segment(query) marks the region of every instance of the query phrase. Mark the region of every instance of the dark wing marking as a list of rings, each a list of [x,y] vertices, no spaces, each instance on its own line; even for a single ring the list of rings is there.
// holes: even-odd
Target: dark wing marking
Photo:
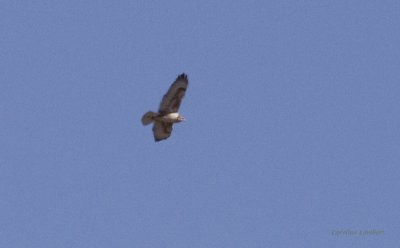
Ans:
[[[183,73],[183,74],[179,75],[175,81],[170,87],[167,93],[164,95],[162,100],[160,104],[159,110],[160,114],[165,115],[165,114],[178,112],[181,102],[185,94],[188,84],[188,80],[187,75]]]
[[[166,139],[170,136],[173,129],[172,128],[173,123],[170,123],[157,121],[155,123],[154,121],[153,130],[154,138],[156,142]]]

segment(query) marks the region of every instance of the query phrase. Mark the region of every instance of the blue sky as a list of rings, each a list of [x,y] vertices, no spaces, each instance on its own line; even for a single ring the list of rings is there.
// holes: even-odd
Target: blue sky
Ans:
[[[400,202],[397,195],[400,190],[400,101],[400,3],[396,1],[98,1],[0,1],[0,247],[303,247],[394,247],[400,245]],[[150,127],[141,126],[140,119],[144,112],[157,109],[160,99],[177,75],[184,72],[189,75],[190,85],[180,111],[188,121],[175,126],[170,139],[155,144]],[[342,230],[382,230],[380,235],[333,235]]]

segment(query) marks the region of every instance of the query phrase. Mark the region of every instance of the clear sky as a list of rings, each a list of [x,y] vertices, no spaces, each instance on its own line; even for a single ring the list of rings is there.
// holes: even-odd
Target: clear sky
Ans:
[[[400,243],[400,1],[323,1],[139,1],[135,0],[107,1],[2,1],[0,7],[0,247],[15,248],[38,247],[42,248],[177,247],[398,247]],[[155,143],[149,126],[143,127],[139,121],[144,112],[157,109],[162,96],[176,77],[182,71],[189,75],[189,88],[180,110],[188,121],[174,126],[174,132],[168,140]],[[356,235],[351,232],[379,230],[378,234]]]

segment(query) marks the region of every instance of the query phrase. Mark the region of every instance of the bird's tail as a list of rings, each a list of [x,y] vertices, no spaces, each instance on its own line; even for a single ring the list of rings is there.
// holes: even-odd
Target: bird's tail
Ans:
[[[151,111],[147,111],[149,112],[146,112],[143,116],[141,120],[143,125],[147,125],[153,122],[153,118],[157,116],[158,114],[154,112]]]

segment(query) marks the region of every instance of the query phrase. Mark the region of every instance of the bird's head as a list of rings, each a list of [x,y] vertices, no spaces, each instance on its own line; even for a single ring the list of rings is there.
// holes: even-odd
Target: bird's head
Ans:
[[[178,119],[179,123],[180,122],[187,120],[181,115],[179,115],[177,119]]]

